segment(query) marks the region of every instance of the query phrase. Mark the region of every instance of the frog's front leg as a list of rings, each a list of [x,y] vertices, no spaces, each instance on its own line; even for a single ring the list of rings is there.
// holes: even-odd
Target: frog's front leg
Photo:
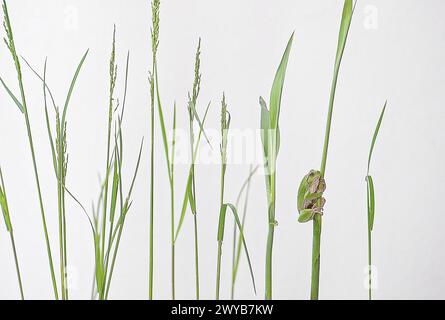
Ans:
[[[310,221],[314,218],[316,213],[318,213],[313,209],[303,209],[305,210],[301,210],[299,216],[298,221],[301,223],[305,223]]]

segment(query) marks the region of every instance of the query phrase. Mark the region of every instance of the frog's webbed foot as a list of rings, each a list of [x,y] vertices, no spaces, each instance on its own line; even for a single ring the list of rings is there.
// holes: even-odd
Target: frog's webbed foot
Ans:
[[[314,218],[316,213],[315,212],[313,209],[305,209],[300,212],[298,220],[301,223],[305,223],[310,221]]]

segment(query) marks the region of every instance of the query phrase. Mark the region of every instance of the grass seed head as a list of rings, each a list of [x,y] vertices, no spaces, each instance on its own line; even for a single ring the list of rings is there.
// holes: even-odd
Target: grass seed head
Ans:
[[[195,57],[195,71],[193,89],[193,101],[196,103],[197,98],[199,94],[201,81],[200,65],[201,61],[200,59],[201,51],[200,52],[201,44],[201,38],[199,38],[198,45]]]
[[[153,0],[151,5],[152,9],[152,25],[151,32],[152,42],[152,46],[153,56],[156,57],[159,41],[159,34],[160,14],[159,16],[160,10],[160,0]]]

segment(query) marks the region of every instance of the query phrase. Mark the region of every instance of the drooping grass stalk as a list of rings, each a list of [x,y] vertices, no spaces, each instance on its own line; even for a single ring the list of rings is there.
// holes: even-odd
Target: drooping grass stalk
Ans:
[[[274,231],[277,224],[275,217],[276,185],[276,162],[280,143],[279,120],[281,105],[281,98],[289,56],[293,40],[293,33],[288,42],[280,64],[276,73],[270,96],[269,110],[264,99],[260,97],[261,117],[261,136],[263,147],[266,185],[268,208],[268,234],[266,252],[265,293],[265,300],[272,300],[272,279],[273,249]]]
[[[2,211],[6,227],[7,230],[10,236],[10,239],[13,252],[16,270],[18,280],[21,299],[24,300],[24,294],[19,265],[17,252],[15,242],[13,229],[10,214],[4,181],[2,171],[0,166],[0,208]]]
[[[44,106],[48,137],[49,137],[55,176],[57,183],[57,192],[59,232],[60,271],[61,281],[62,299],[65,300],[69,298],[68,294],[67,271],[67,250],[65,197],[65,189],[68,158],[66,147],[66,117],[69,104],[75,85],[83,64],[88,54],[88,49],[80,60],[68,91],[61,116],[59,108],[56,104],[54,97],[47,83],[46,78],[47,61],[45,59],[43,77],[23,58],[26,64],[35,75],[41,80],[43,84]],[[52,133],[49,117],[47,99],[47,91],[49,94],[55,114],[55,126],[56,137],[54,140]]]
[[[6,1],[3,0],[4,24],[6,35],[5,42],[12,56],[16,69],[21,100],[20,102],[0,77],[0,80],[8,93],[21,111],[23,113],[27,130],[29,144],[32,158],[34,174],[38,193],[38,197],[41,216],[44,232],[45,241],[47,252],[54,295],[57,300],[59,298],[56,281],[49,237],[47,227],[42,195],[39,178],[36,159],[31,127],[28,111],[26,98],[22,75],[20,60],[17,53],[14,40],[12,28],[8,12]]]
[[[200,69],[200,53],[201,39],[199,39],[195,59],[195,67],[193,88],[191,96],[189,95],[188,109],[189,117],[189,132],[190,150],[190,154],[193,155],[193,150],[195,142],[194,122],[195,118],[195,112],[200,89],[201,78]],[[198,222],[196,204],[196,199],[195,164],[192,160],[191,167],[191,183],[190,198],[191,210],[193,215],[194,231],[194,240],[195,262],[195,283],[196,299],[200,300],[199,265],[199,257],[198,234]]]
[[[225,178],[227,163],[227,157],[228,135],[230,126],[231,118],[229,111],[227,110],[227,106],[224,93],[221,103],[221,142],[220,146],[221,164],[220,200],[220,207],[217,240],[218,245],[217,254],[216,289],[216,300],[220,299],[221,268],[222,254],[222,250],[224,235],[226,215],[228,208],[232,213],[236,224],[240,232],[241,237],[240,238],[243,244],[247,257],[250,272],[254,291],[256,295],[256,287],[253,270],[241,222],[238,215],[238,210],[233,204],[224,202]]]
[[[231,295],[231,299],[234,300],[236,282],[239,265],[242,249],[242,243],[241,234],[238,235],[236,221],[234,223],[233,237],[232,258],[232,272]],[[243,194],[245,194],[244,198],[243,213],[242,219],[241,226],[244,231],[247,213],[247,209],[248,203],[251,180],[254,175],[258,169],[257,165],[254,169],[251,164],[249,171],[249,174],[246,180],[243,184],[240,190],[235,204],[236,208],[239,208],[240,201]]]
[[[387,104],[386,101],[382,110],[374,132],[368,158],[368,162],[366,179],[367,187],[367,206],[368,238],[368,275],[369,279],[368,286],[368,294],[369,300],[372,300],[372,261],[372,233],[374,224],[375,208],[375,196],[373,179],[370,173],[370,166],[373,152],[378,135],[385,112]]]
[[[154,262],[154,255],[153,257],[154,249],[154,161],[155,149],[154,145],[155,131],[155,83],[154,74],[156,69],[157,59],[157,51],[159,42],[160,0],[152,0],[151,6],[152,14],[151,40],[152,48],[152,66],[151,73],[149,78],[151,99],[150,112],[150,131],[151,135],[150,154],[150,203],[149,226],[149,299],[153,300],[153,284]]]
[[[321,173],[321,179],[325,177],[326,164],[327,160],[329,143],[330,133],[335,95],[339,71],[343,55],[350,26],[352,19],[354,8],[352,0],[345,0],[344,3],[342,18],[339,35],[337,51],[334,69],[334,74],[331,91],[329,105],[323,150],[320,173]],[[320,261],[320,252],[322,223],[322,214],[316,214],[313,219],[313,240],[312,263],[311,290],[311,300],[318,300],[319,294],[319,283]]]

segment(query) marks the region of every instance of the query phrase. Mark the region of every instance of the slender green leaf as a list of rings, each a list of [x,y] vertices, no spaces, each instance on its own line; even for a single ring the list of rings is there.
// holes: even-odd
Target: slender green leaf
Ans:
[[[232,212],[240,233],[240,237],[242,240],[243,246],[246,253],[249,269],[254,290],[254,291],[256,295],[256,287],[254,274],[250,257],[244,234],[242,225],[238,215],[237,210],[235,206],[229,203],[224,204],[230,208]]]
[[[10,220],[9,209],[7,200],[5,187],[1,167],[0,169],[0,209],[2,210],[4,219],[5,220],[5,224],[8,232],[12,232],[12,225]]]
[[[109,217],[111,223],[112,221],[113,223],[115,214],[117,201],[117,197],[119,182],[120,178],[118,170],[119,169],[118,158],[117,154],[118,150],[115,150],[116,154],[114,164],[113,182],[112,184],[111,203],[110,212],[110,216]]]
[[[232,287],[231,298],[234,299],[234,295],[235,285],[242,249],[242,241],[240,233],[238,241],[237,239],[237,226],[235,221],[233,236],[233,254],[232,277]],[[242,219],[241,224],[243,231],[245,227],[245,223],[247,215],[247,210],[251,180],[254,175],[260,166],[256,166],[253,170],[251,165],[249,174],[246,180],[243,184],[240,190],[235,204],[237,208],[241,199],[243,192],[245,192],[245,198],[244,202],[243,215]]]
[[[192,164],[190,165],[188,179],[187,178],[186,188],[183,200],[182,208],[179,222],[176,230],[175,237],[175,242],[176,242],[183,224],[188,202],[189,197],[189,193],[191,189],[192,185],[192,177],[193,163],[195,163],[196,158],[203,130],[200,128],[197,141],[195,147],[193,151],[192,160]],[[206,108],[202,123],[204,125],[206,120],[209,109],[211,104],[209,103]]]
[[[46,77],[47,63],[47,59],[45,59],[44,68],[44,73],[42,81],[43,81],[44,103],[45,117],[48,135],[50,143],[52,157],[53,165],[55,172],[56,177],[58,177],[57,162],[57,158],[51,128],[48,111],[46,90],[47,91]],[[37,73],[35,74],[40,77]],[[30,68],[33,70],[31,67]]]
[[[369,153],[368,162],[368,167],[367,172],[369,176],[370,165],[372,156],[372,155],[375,145],[377,138],[381,125],[385,112],[387,104],[387,101],[386,101],[382,110],[373,136],[371,145]]]
[[[206,141],[211,149],[213,149],[213,148],[207,135],[205,129],[203,125],[203,122],[201,121],[199,116],[196,110],[194,103],[190,102],[190,109],[192,110],[194,117],[197,121],[199,126],[199,129],[202,131]]]
[[[22,59],[31,71],[43,82],[44,82],[44,77],[41,76],[31,65],[22,55],[21,57]],[[58,109],[57,108],[56,106],[54,97],[48,85],[45,80],[45,86],[50,96],[50,97],[54,110]],[[47,59],[47,57],[45,60],[46,63]]]
[[[1,77],[0,76],[0,81],[4,87],[6,91],[12,99],[21,112],[24,113],[25,111],[24,107],[23,106],[15,96],[5,83]]]
[[[77,67],[76,71],[72,80],[70,86],[65,102],[62,114],[62,118],[61,123],[64,128],[66,115],[67,110],[72,94],[73,91],[79,74],[83,64],[88,54],[89,50],[90,49],[88,49],[83,56]]]
[[[369,220],[368,218],[369,224],[369,228],[371,232],[373,229],[374,224],[375,206],[375,197],[374,186],[372,177],[368,174],[366,181],[367,179],[368,193],[368,210]]]

